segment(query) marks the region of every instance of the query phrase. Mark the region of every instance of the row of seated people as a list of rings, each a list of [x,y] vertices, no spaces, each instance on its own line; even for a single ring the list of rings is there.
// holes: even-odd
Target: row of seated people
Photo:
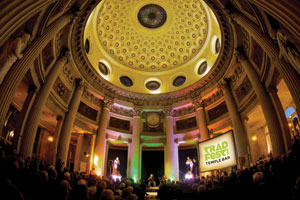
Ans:
[[[105,177],[101,178],[92,174],[87,174],[73,173],[64,168],[59,161],[55,167],[37,159],[24,159],[19,155],[15,154],[11,146],[2,141],[0,143],[0,175],[1,193],[0,199],[29,200],[43,199],[48,200],[52,199],[65,200],[126,200],[133,200],[137,199],[142,200],[147,196],[145,183],[141,181],[135,185],[131,179],[124,179],[120,182],[115,182]],[[190,181],[167,182],[159,185],[158,195],[158,199],[165,200],[223,199],[300,199],[300,139],[296,138],[291,149],[290,153],[279,158],[271,158],[270,160],[262,161],[251,167],[244,170],[233,170],[230,174],[224,173],[219,176],[212,176],[204,177]]]

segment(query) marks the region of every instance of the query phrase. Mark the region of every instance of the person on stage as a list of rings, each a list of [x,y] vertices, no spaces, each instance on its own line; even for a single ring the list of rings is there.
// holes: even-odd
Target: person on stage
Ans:
[[[192,159],[189,158],[189,155],[187,158],[186,165],[188,165],[190,169],[189,171],[192,173],[193,167],[193,163]]]
[[[118,175],[116,174],[120,173],[118,171],[120,163],[119,158],[120,157],[116,157],[116,158],[113,162],[113,169],[112,174]]]
[[[155,178],[153,175],[154,174],[150,174],[149,178],[148,179],[148,186],[150,187],[153,186],[151,187],[156,187],[156,183]]]

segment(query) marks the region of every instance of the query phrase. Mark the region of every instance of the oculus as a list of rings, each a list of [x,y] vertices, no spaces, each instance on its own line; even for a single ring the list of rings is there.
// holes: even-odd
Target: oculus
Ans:
[[[90,44],[89,39],[86,39],[85,42],[85,49],[86,53],[89,53],[90,49]]]
[[[157,28],[163,25],[165,22],[167,18],[167,16],[166,12],[161,6],[154,4],[147,4],[140,9],[138,13],[138,19],[141,24],[142,25],[147,28]]]
[[[157,90],[160,86],[161,84],[157,81],[150,81],[146,83],[146,88],[150,90]]]
[[[215,52],[218,53],[220,52],[221,46],[220,40],[217,38],[215,42]]]
[[[120,81],[124,86],[128,87],[131,87],[133,85],[133,81],[127,76],[122,76],[120,77]]]
[[[102,62],[99,62],[98,65],[99,71],[102,73],[100,74],[107,75],[109,74],[109,70],[107,66]]]
[[[177,86],[176,87],[180,86],[184,84],[186,80],[186,77],[184,76],[179,76],[175,78],[173,82],[173,86]]]
[[[205,61],[201,63],[199,67],[197,73],[198,71],[198,75],[203,75],[205,72],[207,68],[207,64],[208,66],[207,61]]]

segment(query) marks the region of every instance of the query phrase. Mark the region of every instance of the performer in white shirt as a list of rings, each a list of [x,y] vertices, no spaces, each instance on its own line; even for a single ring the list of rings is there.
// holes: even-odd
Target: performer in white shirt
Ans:
[[[113,161],[113,170],[112,174],[118,174],[119,165],[120,165],[119,157],[115,157],[117,158]]]
[[[191,174],[192,173],[193,167],[193,163],[192,158],[191,160],[188,156],[187,158],[186,165],[189,165],[190,169]]]

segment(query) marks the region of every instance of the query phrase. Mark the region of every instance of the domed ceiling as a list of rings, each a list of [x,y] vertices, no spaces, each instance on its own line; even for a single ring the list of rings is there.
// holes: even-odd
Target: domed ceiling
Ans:
[[[90,16],[84,32],[85,50],[90,63],[99,74],[104,79],[117,86],[133,92],[154,94],[172,92],[186,87],[196,82],[208,73],[213,66],[218,57],[219,52],[221,48],[221,33],[219,25],[212,11],[203,1],[195,0],[103,0],[94,10]]]

